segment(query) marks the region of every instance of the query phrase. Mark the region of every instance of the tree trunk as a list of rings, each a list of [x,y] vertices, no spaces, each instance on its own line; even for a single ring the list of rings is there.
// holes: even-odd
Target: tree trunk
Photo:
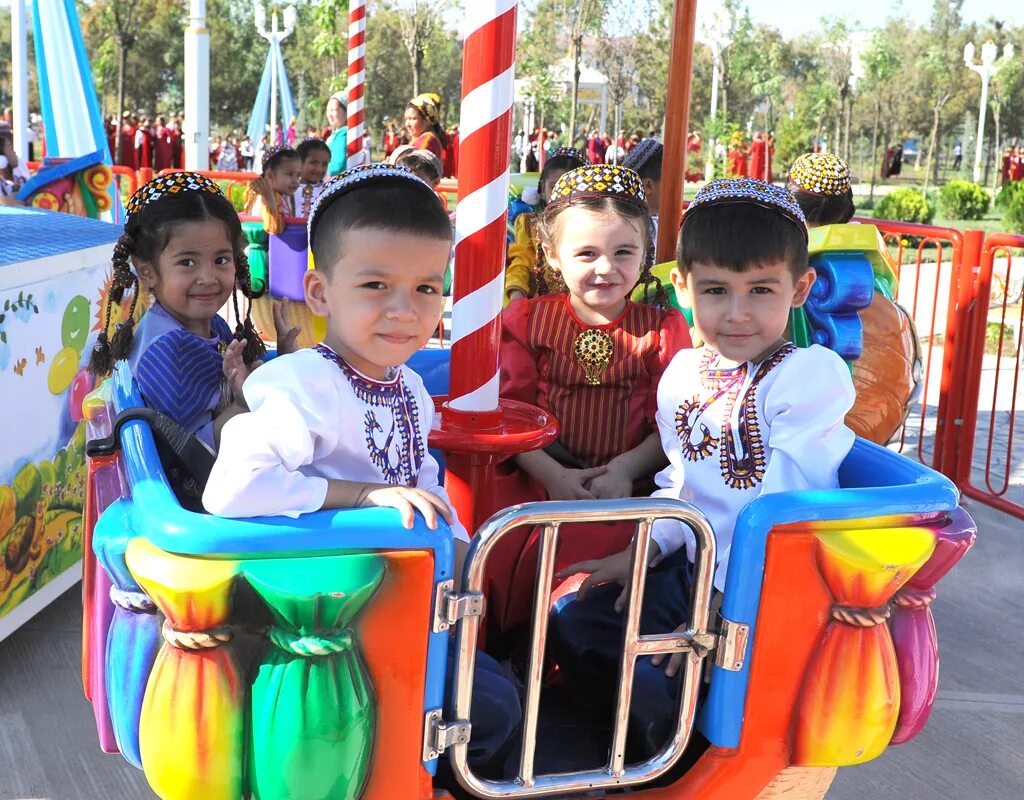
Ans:
[[[581,72],[580,63],[581,55],[582,37],[573,40],[573,80],[571,98],[570,120],[569,129],[570,142],[569,146],[575,146],[576,130],[576,120],[578,107],[579,91],[579,85]]]
[[[998,106],[994,104],[993,109],[993,117],[995,133],[994,143],[993,174],[992,187],[994,192],[998,187],[1001,176],[1002,163],[1001,165],[1001,139],[1000,116],[1000,110]]]
[[[412,56],[413,84],[412,93],[413,91],[413,97],[417,97],[420,93],[420,78],[422,67],[422,51],[419,45],[418,37],[414,40]]]
[[[875,114],[872,133],[870,157],[869,161],[871,166],[870,171],[871,175],[869,193],[869,205],[873,206],[873,195],[875,184],[877,157],[877,145],[878,131],[881,109],[881,101],[876,98],[875,109]]]
[[[933,109],[933,124],[930,136],[926,161],[924,182],[922,192],[926,196],[931,178],[931,169],[935,153],[935,149],[938,137],[940,121],[941,106],[936,105]]]
[[[125,107],[125,79],[127,55],[127,43],[125,37],[121,36],[119,40],[118,88],[118,103],[116,141],[116,164],[123,164],[123,137],[121,133],[121,129]]]
[[[853,105],[852,97],[847,102],[844,142],[847,164],[851,162],[852,152],[850,138],[851,132]]]

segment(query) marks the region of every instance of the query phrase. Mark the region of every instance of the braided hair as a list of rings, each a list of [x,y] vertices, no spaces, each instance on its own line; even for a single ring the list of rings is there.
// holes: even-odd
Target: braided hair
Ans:
[[[266,349],[251,320],[251,302],[246,305],[244,316],[241,312],[238,291],[251,301],[257,294],[253,291],[239,218],[224,194],[205,191],[184,191],[177,193],[165,193],[143,204],[127,217],[124,231],[115,244],[112,259],[113,276],[103,327],[91,354],[88,370],[96,376],[108,375],[116,362],[129,357],[134,339],[135,313],[140,296],[140,281],[131,261],[140,260],[155,265],[160,255],[169,243],[175,229],[180,223],[217,220],[225,225],[232,245],[236,285],[232,298],[237,323],[233,338],[244,342],[243,359],[248,366],[264,356]],[[121,303],[127,290],[132,292],[130,311],[126,320],[117,324],[113,336],[108,338],[112,304]]]

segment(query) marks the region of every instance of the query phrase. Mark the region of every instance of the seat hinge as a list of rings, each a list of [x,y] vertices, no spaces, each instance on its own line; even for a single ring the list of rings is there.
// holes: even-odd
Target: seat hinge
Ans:
[[[437,633],[446,631],[459,620],[468,617],[482,616],[485,608],[485,599],[483,593],[475,593],[459,594],[454,591],[454,583],[451,579],[437,584],[435,594],[433,632]]]
[[[724,617],[720,617],[720,627],[715,654],[715,664],[722,669],[729,671],[739,671],[744,667],[746,649],[750,631],[750,625],[735,622]]]
[[[422,757],[423,762],[431,761],[437,758],[447,750],[455,745],[469,743],[471,734],[471,724],[467,721],[444,722],[441,709],[436,709],[426,713],[424,720],[424,741]]]

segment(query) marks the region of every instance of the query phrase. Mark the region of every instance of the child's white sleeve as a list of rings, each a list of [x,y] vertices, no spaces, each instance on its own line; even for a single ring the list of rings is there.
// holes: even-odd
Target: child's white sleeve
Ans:
[[[416,487],[428,491],[440,497],[443,501],[452,511],[453,521],[451,528],[454,538],[469,542],[469,536],[465,527],[460,521],[447,493],[443,486],[439,482],[439,465],[435,458],[427,451],[424,456],[417,478]],[[425,387],[420,384],[417,394],[420,406],[420,425],[425,441],[432,427],[434,412],[433,400]]]
[[[663,449],[670,463],[654,477],[659,488],[651,496],[680,499],[685,479],[685,469],[674,419],[675,410],[678,406],[678,377],[680,359],[677,355],[669,365],[659,384],[656,421]],[[667,556],[684,546],[693,535],[688,526],[674,519],[659,519],[654,522],[651,535],[653,541],[659,545],[660,555],[650,563],[654,566]]]
[[[779,375],[765,399],[765,418],[769,427],[768,450],[770,455],[762,484],[761,494],[778,492],[837,488],[838,484],[838,468],[851,449],[856,435],[843,422],[855,399],[855,393],[849,368],[835,352],[818,345],[798,351],[783,363],[784,373]]]
[[[223,517],[245,517],[283,515],[294,517],[323,508],[329,482],[323,477],[304,474],[302,468],[312,463],[317,452],[334,451],[340,427],[341,409],[336,389],[328,383],[293,368],[290,356],[281,356],[256,369],[244,383],[243,391],[250,410],[229,420],[223,428],[218,456],[203,495],[204,505],[209,512]]]

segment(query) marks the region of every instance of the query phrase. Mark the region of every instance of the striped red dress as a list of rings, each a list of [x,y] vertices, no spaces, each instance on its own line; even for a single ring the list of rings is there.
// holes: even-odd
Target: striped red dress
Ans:
[[[674,355],[681,349],[692,347],[685,318],[678,312],[629,301],[619,318],[605,325],[595,326],[581,321],[570,306],[568,294],[552,294],[512,302],[503,313],[501,351],[501,397],[527,402],[549,411],[560,423],[560,443],[582,467],[600,466],[641,444],[656,428],[658,381]],[[488,614],[491,624],[505,631],[528,619],[536,561],[534,534],[524,529],[521,537],[507,536],[491,563]],[[622,549],[632,536],[632,526],[590,526],[585,536],[573,535],[571,529],[563,529],[557,562],[559,568],[585,558],[599,558]],[[510,459],[497,467],[494,502],[500,507],[548,498],[543,486],[519,470]],[[594,385],[588,379],[588,366],[577,355],[577,339],[591,329],[608,335],[598,339],[611,345],[611,352]]]

